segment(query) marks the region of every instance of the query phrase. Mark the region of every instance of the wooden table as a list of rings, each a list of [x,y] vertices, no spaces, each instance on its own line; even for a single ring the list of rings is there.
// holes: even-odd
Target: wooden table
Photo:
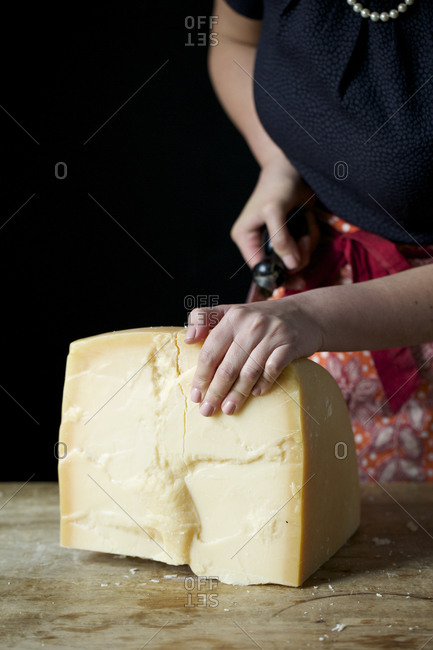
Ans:
[[[0,648],[115,648],[141,650],[145,648],[244,648],[323,648],[330,645],[341,648],[403,648],[433,650],[433,484],[362,485],[362,524],[353,538],[300,589],[273,585],[241,587],[197,580],[187,566],[175,567],[141,559],[60,548],[58,540],[59,528],[58,488],[56,483],[2,483],[0,487],[0,585],[1,593]]]

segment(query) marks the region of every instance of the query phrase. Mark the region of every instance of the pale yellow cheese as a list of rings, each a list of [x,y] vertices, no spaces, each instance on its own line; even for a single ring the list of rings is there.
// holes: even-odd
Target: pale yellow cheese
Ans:
[[[288,366],[267,395],[249,398],[240,413],[230,416],[220,413],[210,418],[203,417],[189,395],[201,344],[184,344],[184,327],[162,327],[120,331],[72,342],[67,362],[60,434],[62,458],[59,462],[61,513],[61,542],[63,546],[149,558],[170,564],[189,564],[196,574],[217,577],[223,582],[238,584],[274,583],[299,586],[350,537],[359,524],[359,498],[356,454],[348,412],[340,390],[328,372],[313,362],[302,358]]]

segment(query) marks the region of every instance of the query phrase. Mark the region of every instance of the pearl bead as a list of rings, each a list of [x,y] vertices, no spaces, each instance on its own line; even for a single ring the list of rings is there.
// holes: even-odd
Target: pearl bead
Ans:
[[[355,0],[346,0],[347,4],[352,7],[355,13],[359,13],[364,18],[370,18],[371,21],[376,22],[380,21],[383,22],[388,22],[390,18],[395,20],[402,13],[406,12],[408,6],[414,5],[414,0],[404,0],[404,2],[399,3],[397,7],[388,11],[384,11],[380,13],[376,11],[371,11],[367,8],[364,7],[362,3]]]

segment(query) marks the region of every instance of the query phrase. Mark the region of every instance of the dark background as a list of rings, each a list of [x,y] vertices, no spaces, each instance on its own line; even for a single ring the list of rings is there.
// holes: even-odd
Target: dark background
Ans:
[[[29,9],[24,5],[2,9],[1,25],[2,77],[0,122],[2,135],[1,157],[3,161],[0,228],[0,252],[2,299],[2,341],[0,391],[2,446],[0,480],[57,480],[57,465],[53,450],[58,434],[65,365],[70,341],[112,330],[154,325],[181,325],[186,321],[185,296],[217,296],[220,303],[245,302],[251,275],[246,265],[230,279],[244,261],[229,236],[230,228],[256,182],[258,168],[241,137],[225,115],[214,94],[206,73],[207,25],[198,26],[198,17],[212,15],[212,3],[204,0],[138,2],[48,3]]]

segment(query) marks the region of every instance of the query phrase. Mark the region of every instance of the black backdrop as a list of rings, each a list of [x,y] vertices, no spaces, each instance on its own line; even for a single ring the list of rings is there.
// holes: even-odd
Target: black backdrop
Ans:
[[[39,3],[31,10],[20,3],[2,13],[1,42],[3,70],[0,117],[3,161],[0,230],[2,305],[1,401],[2,445],[0,480],[54,480],[58,477],[54,448],[58,433],[65,364],[69,343],[75,339],[117,329],[166,324],[182,325],[186,319],[185,296],[217,296],[220,303],[243,302],[249,287],[250,273],[241,256],[229,236],[230,228],[254,185],[259,170],[247,147],[218,104],[207,76],[207,25],[202,17],[212,15],[212,3],[205,0],[145,0],[141,2]]]

